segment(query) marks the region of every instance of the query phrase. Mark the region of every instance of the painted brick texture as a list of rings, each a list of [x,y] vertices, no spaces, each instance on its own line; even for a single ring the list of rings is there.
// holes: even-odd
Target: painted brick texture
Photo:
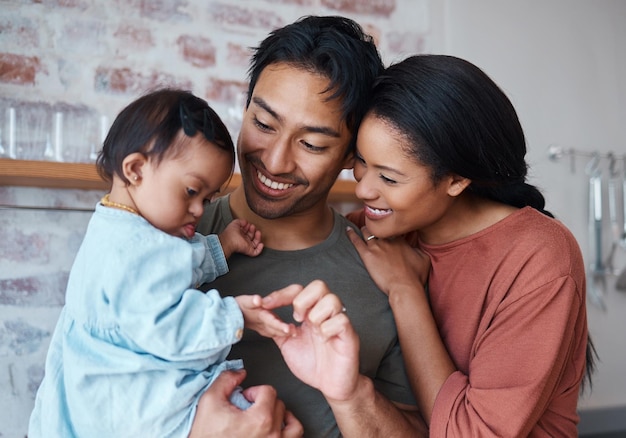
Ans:
[[[24,85],[34,85],[37,73],[42,70],[39,58],[8,53],[4,53],[0,55],[0,81],[11,84]]]
[[[271,30],[309,14],[351,16],[374,36],[386,63],[420,52],[434,51],[430,15],[432,4],[438,0],[241,0],[237,1],[169,0],[64,0],[24,1],[1,1],[0,24],[0,145],[0,156],[6,157],[6,117],[8,108],[14,108],[18,159],[59,159],[65,161],[92,161],[111,122],[119,110],[146,90],[162,85],[173,85],[189,89],[210,102],[236,137],[243,107],[250,50]],[[42,378],[47,347],[63,302],[68,274],[90,217],[90,211],[103,194],[92,191],[0,187],[0,205],[35,206],[39,209],[0,208],[0,437],[25,437],[36,390]],[[62,125],[64,150],[59,154],[49,148],[57,121]]]

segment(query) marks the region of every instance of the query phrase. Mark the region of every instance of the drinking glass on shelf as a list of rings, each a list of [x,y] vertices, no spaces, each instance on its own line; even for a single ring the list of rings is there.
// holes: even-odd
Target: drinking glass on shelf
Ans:
[[[83,106],[73,107],[65,113],[64,128],[66,134],[64,138],[63,151],[63,155],[64,161],[73,162],[89,162],[99,140],[98,118],[96,112]]]
[[[45,159],[46,148],[50,130],[51,120],[49,105],[39,102],[21,104],[19,108],[18,128],[17,132],[18,138],[18,158],[28,160],[40,160]]]
[[[108,116],[104,114],[97,114],[97,138],[91,138],[89,161],[95,162],[97,158],[98,154],[101,149],[108,132],[110,125]]]
[[[51,146],[46,148],[48,156],[55,161],[63,161],[64,121],[64,112],[58,110],[53,113],[52,141]]]
[[[16,111],[13,106],[3,105],[1,113],[2,115],[2,123],[0,126],[0,156],[6,158],[17,159],[16,131],[17,130],[16,123]]]

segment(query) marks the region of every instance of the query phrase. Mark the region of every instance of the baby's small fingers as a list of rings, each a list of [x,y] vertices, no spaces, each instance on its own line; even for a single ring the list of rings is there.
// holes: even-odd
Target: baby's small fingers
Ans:
[[[246,225],[242,224],[241,229],[242,233],[249,236],[250,234],[250,229],[252,225],[248,223],[244,224]]]
[[[270,336],[283,336],[288,335],[291,331],[292,325],[283,321],[279,319],[276,315],[269,311],[264,311],[259,314],[259,319],[264,325],[266,330]]]
[[[262,305],[262,298],[260,295],[256,294],[255,295],[251,295],[251,305],[255,307],[256,308],[260,308]]]
[[[263,243],[259,243],[254,247],[253,252],[253,254],[251,255],[255,256],[259,255],[263,250],[264,246]]]

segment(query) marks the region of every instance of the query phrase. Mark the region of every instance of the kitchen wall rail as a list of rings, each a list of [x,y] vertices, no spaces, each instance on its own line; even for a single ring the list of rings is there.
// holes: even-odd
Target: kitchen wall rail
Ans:
[[[570,169],[572,173],[576,173],[576,158],[585,158],[594,165],[598,165],[601,160],[608,160],[609,168],[612,173],[618,173],[618,163],[622,163],[622,168],[626,174],[626,154],[618,154],[611,151],[602,153],[595,151],[593,152],[580,150],[573,148],[553,144],[548,146],[548,158],[553,161],[558,161],[563,158],[568,157],[570,161]]]

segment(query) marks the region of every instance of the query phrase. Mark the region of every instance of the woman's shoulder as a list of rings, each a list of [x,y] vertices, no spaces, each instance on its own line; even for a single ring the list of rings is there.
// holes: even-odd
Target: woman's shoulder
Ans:
[[[519,211],[501,231],[506,238],[502,242],[507,242],[511,249],[535,264],[544,264],[551,267],[551,271],[560,275],[573,275],[577,277],[584,274],[584,263],[579,244],[571,231],[559,220],[546,215],[533,208],[527,207]]]
[[[545,247],[547,243],[557,248],[563,246],[569,248],[578,246],[577,242],[573,234],[559,219],[551,217],[531,207],[527,207],[520,210],[518,214],[513,219],[513,225],[522,232],[534,237],[532,240]]]

